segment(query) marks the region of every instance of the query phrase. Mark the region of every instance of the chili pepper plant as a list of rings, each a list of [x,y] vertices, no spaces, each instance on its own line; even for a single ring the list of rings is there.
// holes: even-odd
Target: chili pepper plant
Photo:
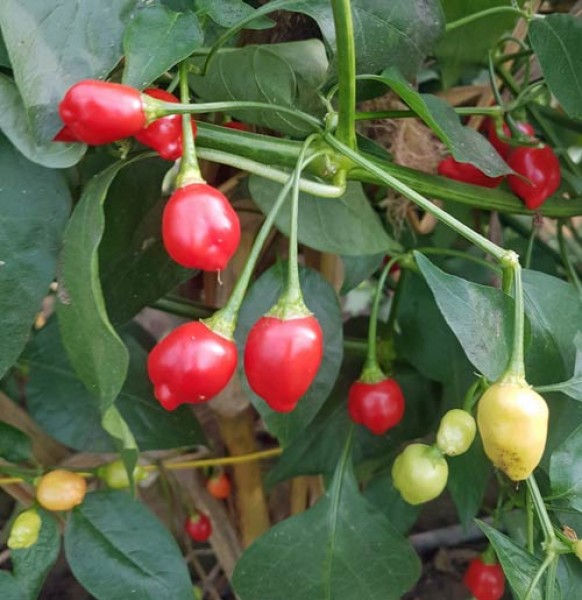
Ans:
[[[3,0],[0,14],[0,545],[0,599],[17,600],[69,596],[57,587],[64,568],[96,600],[226,598],[245,600],[388,600],[434,597],[423,584],[422,569],[431,560],[414,535],[438,523],[474,530],[462,562],[448,576],[460,596],[480,600],[573,600],[582,594],[582,490],[578,467],[582,441],[582,23],[571,2],[510,1],[236,0],[125,0],[20,2]]]

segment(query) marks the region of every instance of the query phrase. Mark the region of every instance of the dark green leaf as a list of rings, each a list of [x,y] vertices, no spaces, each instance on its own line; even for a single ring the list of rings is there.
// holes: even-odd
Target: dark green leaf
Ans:
[[[506,13],[488,16],[448,32],[440,39],[436,47],[435,52],[441,72],[444,86],[449,87],[455,84],[466,69],[484,66],[486,62],[488,51],[494,48],[502,34],[512,31],[518,16]],[[509,5],[508,0],[442,0],[447,23],[449,23],[489,8]]]
[[[29,377],[27,383],[27,402],[31,415],[49,434],[62,443],[79,451],[94,452],[109,452],[115,449],[112,442],[101,426],[101,417],[96,399],[90,394],[74,372],[62,345],[56,321],[52,320],[35,337],[27,349],[24,358],[29,368]],[[204,437],[191,410],[183,405],[173,412],[165,411],[153,396],[152,388],[146,373],[146,351],[138,341],[139,329],[136,333],[125,328],[122,334],[130,354],[128,376],[116,404],[142,450],[158,450],[190,446],[204,442]]]
[[[388,69],[375,79],[383,82],[397,93],[402,99],[446,145],[457,161],[475,165],[489,176],[503,175],[512,172],[487,139],[472,128],[463,126],[459,117],[447,102],[435,96],[428,94],[418,94],[399,72],[393,69]]]
[[[65,234],[59,285],[59,300],[57,311],[63,341],[73,367],[89,390],[101,400],[102,414],[111,406],[121,389],[127,373],[128,359],[127,349],[113,328],[106,311],[99,274],[98,251],[105,225],[103,206],[110,184],[127,162],[118,162],[97,175],[90,181],[74,211]]]
[[[208,101],[255,101],[298,109],[321,117],[326,110],[317,92],[325,80],[328,64],[323,44],[318,39],[288,43],[251,46],[242,48],[221,50],[211,61],[205,77],[195,76],[190,77],[191,86],[202,99]],[[291,115],[269,111],[243,109],[231,112],[234,117],[243,121],[270,128],[297,137],[302,137],[313,132],[313,126]]]
[[[19,429],[7,423],[0,421],[0,457],[10,462],[18,463],[30,459],[31,455],[31,442],[29,437]]]
[[[302,268],[300,272],[300,281],[306,305],[313,312],[320,324],[324,335],[324,357],[319,371],[312,385],[300,401],[296,409],[286,415],[270,409],[265,402],[251,391],[241,370],[247,391],[253,403],[264,419],[269,431],[275,435],[283,445],[287,444],[311,422],[329,395],[337,378],[342,359],[343,349],[343,341],[341,311],[335,291],[320,274],[310,269]],[[242,357],[245,341],[251,328],[257,320],[275,304],[283,290],[286,280],[286,264],[278,263],[261,276],[250,289],[241,308],[236,333],[236,339]]]
[[[517,600],[523,600],[530,584],[542,563],[540,559],[527,552],[506,536],[483,522],[477,521],[478,525],[483,531],[493,546],[508,582]],[[542,592],[545,578],[543,577],[531,596],[531,600],[544,600]]]
[[[237,564],[233,578],[233,585],[240,600],[296,600],[315,599],[352,600],[356,598],[371,600],[397,600],[414,584],[420,574],[420,563],[410,545],[382,514],[378,512],[361,496],[351,467],[341,460],[329,490],[314,508],[278,524],[254,543],[243,555]]]
[[[574,368],[574,375],[569,379],[563,382],[543,386],[543,391],[559,391],[578,401],[582,401],[582,332],[578,332],[575,338],[576,349],[576,360]]]
[[[341,256],[344,273],[344,278],[340,294],[344,295],[356,287],[361,283],[367,279],[378,270],[386,253],[375,254],[358,256]]]
[[[375,73],[389,66],[397,67],[407,78],[413,78],[438,39],[444,31],[444,16],[440,3],[435,0],[395,0],[388,2],[373,0],[354,0],[351,2],[354,25],[354,37],[356,49],[356,69],[359,74]],[[284,7],[286,10],[305,13],[313,18],[318,24],[333,56],[337,50],[333,17],[329,0],[304,0]]]
[[[0,378],[15,361],[25,346],[33,322],[56,272],[57,257],[71,202],[70,194],[63,174],[43,168],[28,161],[0,134],[0,210],[3,232],[0,238],[0,352]]]
[[[582,562],[573,554],[560,556],[558,571],[558,579],[560,588],[562,595],[562,600],[568,600],[571,598],[576,598],[582,585]]]
[[[145,506],[124,492],[97,492],[88,494],[83,504],[73,510],[68,520],[65,532],[65,548],[67,559],[76,578],[98,600],[126,600],[133,597],[143,600],[159,600],[166,597],[175,600],[192,600],[192,585],[178,546],[167,530]]]
[[[582,511],[582,466],[579,461],[574,459],[582,453],[582,424],[551,454],[550,465],[550,477],[552,489],[552,498],[567,500],[570,505],[578,511]]]
[[[207,15],[218,25],[224,28],[231,28],[254,13],[255,9],[242,0],[196,0],[197,14],[200,16]],[[263,16],[254,20],[244,27],[248,29],[267,29],[273,27],[275,23],[270,19]]]
[[[18,0],[1,0],[0,5],[0,25],[14,71],[15,78],[35,134],[40,142],[50,142],[62,125],[57,112],[57,105],[71,85],[84,78],[104,78],[116,64],[122,56],[121,41],[126,22],[137,0],[101,0],[97,2],[87,2],[83,0],[33,0],[23,3]]]
[[[145,88],[167,70],[190,55],[203,44],[203,34],[196,15],[191,11],[180,13],[172,11],[161,5],[139,7],[126,29],[123,42],[126,60],[123,76],[123,82],[139,89]],[[143,51],[147,48],[152,48],[156,51]]]
[[[65,168],[76,164],[84,154],[86,147],[82,144],[71,144],[48,142],[40,144],[36,140],[32,130],[20,95],[13,80],[4,75],[0,74],[0,103],[2,107],[0,114],[0,128],[18,150],[31,161],[49,168]]]
[[[582,52],[582,21],[579,17],[572,14],[551,14],[543,18],[533,19],[530,25],[529,32],[531,43],[540,64],[549,87],[567,113],[573,117],[582,118],[582,65],[580,59]]]
[[[29,600],[36,600],[41,590],[43,582],[59,556],[61,541],[59,528],[54,516],[44,510],[39,510],[42,522],[38,540],[34,545],[26,549],[11,550],[11,557],[14,575],[21,587],[25,592],[25,597]]]
[[[8,572],[0,569],[0,597],[4,600],[28,600],[24,592],[14,577]]]
[[[513,330],[512,325],[512,299],[499,290],[477,284],[445,273],[436,267],[427,259],[419,253],[415,252],[416,261],[434,295],[437,304],[446,321],[457,337],[471,363],[490,380],[496,381],[508,365]]]
[[[331,199],[316,197],[306,194],[300,194],[298,234],[301,243],[320,251],[353,256],[357,255],[395,252],[399,250],[399,245],[388,236],[377,213],[372,208],[363,191],[360,183],[349,183],[346,192],[341,198]],[[249,186],[252,198],[265,214],[269,213],[282,187],[280,184],[257,176],[251,176]],[[288,198],[280,211],[276,220],[277,227],[288,236],[290,229],[290,202]]]
[[[2,67],[11,68],[10,61],[5,43],[2,35],[0,30],[0,66]]]
[[[104,207],[105,215],[105,231],[99,249],[99,268],[107,312],[113,325],[123,324],[132,318],[145,306],[155,301],[193,275],[193,271],[184,268],[171,260],[164,248],[161,237],[161,221],[163,208],[166,200],[162,197],[161,189],[164,176],[169,169],[170,163],[157,159],[149,159],[132,164],[118,174],[107,193],[107,200]]]

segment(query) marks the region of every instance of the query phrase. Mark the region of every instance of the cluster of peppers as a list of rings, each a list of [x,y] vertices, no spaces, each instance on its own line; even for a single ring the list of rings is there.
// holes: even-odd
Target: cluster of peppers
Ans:
[[[496,122],[492,119],[488,119],[485,123],[485,131],[490,142],[515,173],[507,176],[507,181],[510,188],[524,203],[527,208],[531,210],[537,209],[553,194],[558,190],[561,182],[561,173],[559,161],[551,147],[544,145],[534,146],[514,146],[504,141],[499,135],[496,128]],[[438,174],[459,181],[483,187],[494,188],[501,184],[503,177],[489,177],[472,164],[459,162],[449,155],[438,164]],[[530,141],[535,140],[535,132],[530,123],[522,122],[517,124],[519,131]],[[511,132],[507,124],[503,123],[502,132],[505,139],[511,139]]]

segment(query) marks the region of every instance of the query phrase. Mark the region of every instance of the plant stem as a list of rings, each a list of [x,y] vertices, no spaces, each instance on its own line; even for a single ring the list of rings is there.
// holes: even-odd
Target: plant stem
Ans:
[[[418,118],[418,114],[413,110],[403,110],[379,111],[356,112],[355,116],[355,120],[393,119],[406,118]],[[458,107],[454,108],[457,115],[481,115],[497,117],[504,113],[501,107],[496,106],[494,107]]]
[[[481,11],[467,16],[452,22],[446,24],[446,31],[447,33],[456,29],[472,23],[482,18],[498,14],[507,13],[511,13],[527,19],[528,17],[527,13],[520,9],[508,6],[498,6]]]
[[[536,239],[536,235],[538,227],[537,226],[535,217],[533,217],[532,222],[531,231],[529,236],[528,241],[524,263],[524,268],[529,269],[531,264],[533,253],[534,244]]]
[[[528,490],[530,491],[534,507],[543,530],[546,544],[547,544],[556,540],[556,538],[551,521],[548,514],[536,481],[534,475],[530,475],[527,479]]]
[[[191,123],[191,118],[189,114],[184,114],[182,118],[182,134],[183,154],[181,160],[179,172],[176,181],[177,188],[183,187],[192,183],[203,182],[203,180],[197,160],[193,133]],[[188,70],[186,61],[182,61],[179,68],[180,82],[180,91],[181,101],[186,104],[190,99],[190,93],[187,74]]]
[[[502,262],[504,273],[504,278],[509,277],[513,278],[514,300],[514,322],[513,345],[508,367],[501,380],[521,383],[525,382],[524,345],[524,327],[525,323],[524,308],[524,301],[522,279],[522,270],[517,255],[514,253]]]
[[[546,579],[546,595],[544,600],[554,600],[555,586],[558,563],[559,558],[555,555],[550,563]]]
[[[423,254],[432,254],[456,257],[456,258],[468,260],[474,263],[492,270],[499,274],[500,268],[493,263],[479,257],[473,256],[465,252],[453,249],[434,247],[422,247],[420,248],[415,248],[415,250]]]
[[[353,29],[353,21],[350,0],[331,0],[334,21],[337,49],[337,57],[339,88],[339,107],[338,124],[336,133],[339,140],[352,149],[356,148],[355,119],[356,93],[356,59]]]
[[[562,261],[568,275],[569,280],[577,290],[578,294],[582,296],[582,283],[571,260],[569,252],[563,233],[563,223],[560,219],[557,224],[557,235]]]
[[[552,553],[551,555],[547,555],[543,563],[538,570],[534,578],[531,582],[529,586],[526,594],[523,600],[531,600],[533,594],[541,578],[553,560],[556,560]]]
[[[532,497],[531,493],[528,488],[526,491],[526,508],[527,530],[527,549],[530,554],[534,554],[534,510]]]

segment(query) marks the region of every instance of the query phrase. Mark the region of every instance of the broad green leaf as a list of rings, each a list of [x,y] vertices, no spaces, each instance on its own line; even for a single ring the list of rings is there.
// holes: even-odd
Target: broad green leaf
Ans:
[[[413,78],[421,66],[426,56],[431,53],[435,43],[444,31],[444,16],[440,3],[436,0],[395,0],[388,2],[381,0],[351,0],[354,26],[354,38],[356,49],[356,68],[358,74],[366,74],[375,73],[389,66],[397,67],[407,78]],[[305,13],[313,18],[318,24],[332,55],[336,54],[337,48],[333,17],[330,2],[326,0],[304,0],[285,6],[285,10]]]
[[[0,102],[3,108],[0,112],[0,128],[18,150],[27,158],[33,162],[49,168],[65,168],[74,165],[82,158],[86,148],[84,144],[72,144],[49,142],[41,144],[37,142],[31,129],[21,97],[13,80],[4,75],[0,74]]]
[[[378,270],[386,253],[381,253],[377,254],[357,256],[341,255],[344,273],[344,278],[340,292],[341,295],[345,295],[350,291],[355,288],[361,283],[370,277]]]
[[[126,600],[133,597],[143,600],[159,600],[166,597],[175,600],[192,600],[192,586],[187,569],[179,548],[169,532],[145,506],[124,492],[95,492],[87,495],[83,504],[73,510],[69,517],[65,532],[65,551],[68,562],[77,580],[98,600]]]
[[[24,347],[36,315],[41,308],[42,300],[56,274],[57,258],[65,225],[70,209],[71,199],[64,175],[57,171],[46,169],[28,161],[0,134],[0,225],[2,231],[0,238],[0,378],[14,364]]]
[[[448,325],[456,335],[468,358],[474,366],[490,380],[496,381],[508,366],[513,328],[513,303],[510,297],[497,289],[476,284],[445,273],[436,267],[420,253],[414,252],[416,262],[433,293],[437,304]]]
[[[578,401],[582,401],[582,332],[578,332],[575,337],[576,351],[576,358],[573,377],[563,382],[548,385],[541,388],[540,391],[559,391]]]
[[[254,13],[256,9],[251,6],[242,0],[195,0],[196,12],[199,17],[206,16],[210,17],[216,24],[224,28],[231,28]],[[250,29],[267,29],[273,27],[275,23],[270,19],[264,16],[258,18],[247,24],[245,28]]]
[[[17,581],[8,571],[0,570],[0,597],[4,600],[28,600],[24,592]]]
[[[563,600],[567,600],[571,598],[576,598],[582,585],[582,563],[574,554],[568,554],[560,557],[558,568],[558,580]]]
[[[96,3],[83,0],[30,0],[24,3],[19,0],[1,0],[0,5],[0,26],[13,68],[16,81],[34,133],[39,142],[49,142],[62,126],[57,110],[58,104],[69,87],[81,79],[90,78],[105,78],[122,56],[121,42],[125,25],[137,0],[100,0]]]
[[[299,242],[320,251],[353,256],[357,255],[396,252],[401,248],[386,232],[378,215],[371,206],[364,193],[360,183],[349,183],[346,192],[341,198],[333,199],[315,197],[304,193],[300,194],[298,230]],[[250,176],[249,187],[252,198],[265,214],[269,213],[278,196],[282,186],[278,183],[255,176]],[[289,235],[291,218],[290,211],[290,198],[287,198],[276,219],[276,225],[285,235]]]
[[[477,521],[477,525],[482,529],[493,547],[516,600],[524,600],[527,591],[530,584],[542,563],[540,559],[524,550],[508,537],[481,521]],[[531,600],[544,600],[543,592],[545,581],[544,575],[531,596]]]
[[[582,465],[574,457],[580,456],[580,452],[582,452],[582,425],[580,425],[560,446],[553,451],[550,461],[550,478],[553,498],[568,501],[569,505],[579,511],[582,511]]]
[[[435,96],[428,94],[418,94],[397,70],[389,69],[374,79],[383,82],[393,90],[425,123],[441,139],[458,162],[471,163],[490,176],[504,175],[513,172],[485,137],[472,128],[463,126],[459,117],[447,102]]]
[[[29,369],[27,384],[27,405],[32,416],[46,432],[62,443],[79,451],[92,452],[110,452],[116,449],[111,439],[102,428],[98,402],[85,387],[72,368],[60,338],[59,329],[55,320],[51,320],[34,338],[27,349],[23,358]],[[141,450],[149,451],[191,446],[204,441],[204,436],[191,410],[183,405],[173,412],[166,411],[153,396],[146,370],[146,351],[139,341],[139,332],[123,328],[122,335],[130,355],[130,359],[127,379],[115,404],[131,430]]]
[[[16,463],[25,461],[31,459],[32,450],[30,438],[23,432],[19,429],[7,423],[0,421],[0,457],[7,461]]]
[[[464,527],[468,527],[480,509],[492,471],[490,461],[485,455],[480,437],[478,436],[471,447],[465,454],[451,458],[447,461],[449,466],[449,475],[447,486],[457,510],[460,522]]]
[[[58,558],[61,544],[61,538],[58,524],[53,515],[43,510],[39,510],[42,522],[38,540],[34,545],[26,549],[11,550],[11,555],[14,577],[25,592],[26,600],[36,600],[40,592],[45,579]]]
[[[0,66],[3,67],[9,68],[11,67],[7,49],[2,35],[0,30]]]
[[[488,50],[494,48],[503,33],[512,31],[517,19],[516,15],[503,13],[488,16],[448,32],[440,39],[435,49],[435,53],[441,73],[444,86],[449,87],[455,84],[466,70],[472,68],[479,68],[486,64]],[[499,6],[509,6],[509,0],[443,0],[442,4],[448,23],[487,9]]]
[[[420,563],[411,546],[383,515],[377,511],[360,495],[351,465],[345,465],[345,457],[339,464],[330,488],[314,508],[280,523],[252,544],[245,552],[237,564],[233,578],[234,589],[241,600],[303,600],[307,599],[348,600],[359,598],[369,600],[397,600],[414,585],[420,574]]]
[[[94,177],[86,187],[80,200],[76,206],[65,233],[59,282],[59,299],[57,311],[63,341],[74,369],[90,391],[99,397],[103,413],[111,406],[121,389],[127,373],[128,359],[127,349],[113,328],[106,311],[99,274],[98,249],[103,235],[105,224],[103,207],[110,185],[120,170],[129,163],[119,161]]]
[[[529,29],[530,40],[549,87],[567,113],[573,117],[582,118],[582,65],[580,59],[582,52],[582,21],[579,17],[572,14],[551,14],[531,21]]]
[[[325,111],[323,103],[317,92],[325,81],[328,64],[323,44],[318,39],[280,44],[247,46],[242,48],[221,50],[210,62],[206,76],[190,76],[190,83],[195,92],[205,101],[255,101],[297,109],[322,117]],[[297,137],[302,137],[313,132],[313,126],[289,114],[251,109],[231,111],[234,117],[243,121],[266,127]]]
[[[99,249],[99,268],[107,312],[113,325],[123,324],[132,318],[145,306],[157,300],[193,275],[193,271],[184,268],[171,260],[164,248],[161,236],[161,218],[166,199],[162,197],[162,184],[164,176],[170,167],[170,163],[154,158],[131,164],[118,174],[107,193],[107,200],[104,207],[105,215],[105,229]]]
[[[341,310],[334,290],[323,278],[320,274],[310,269],[300,268],[300,281],[306,305],[315,315],[322,329],[324,337],[324,357],[319,371],[311,386],[296,408],[290,413],[284,414],[271,410],[265,402],[250,390],[242,369],[241,370],[245,387],[253,403],[264,419],[268,429],[284,445],[288,444],[296,435],[301,433],[307,424],[312,421],[330,393],[337,378],[343,355],[343,340]],[[262,275],[254,284],[248,292],[240,312],[235,336],[241,357],[244,352],[244,343],[251,328],[259,318],[275,304],[283,290],[286,282],[286,264],[278,263]]]
[[[203,34],[196,15],[192,12],[175,12],[162,5],[152,5],[139,8],[125,30],[123,44],[126,60],[123,75],[123,83],[141,89],[145,88],[167,70],[190,55],[203,44]],[[147,48],[152,48],[156,51],[143,51]]]

